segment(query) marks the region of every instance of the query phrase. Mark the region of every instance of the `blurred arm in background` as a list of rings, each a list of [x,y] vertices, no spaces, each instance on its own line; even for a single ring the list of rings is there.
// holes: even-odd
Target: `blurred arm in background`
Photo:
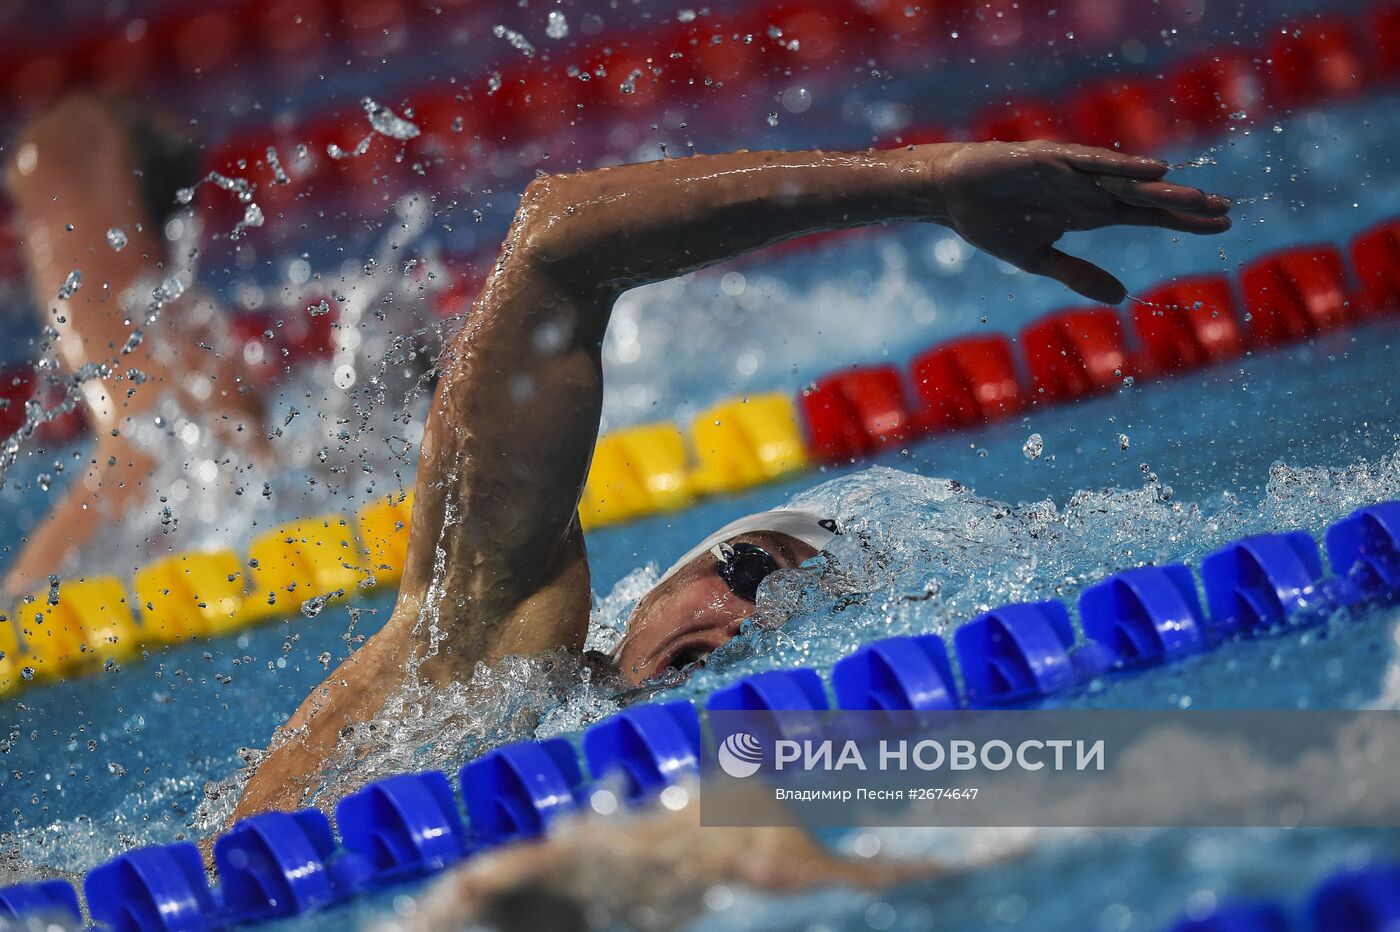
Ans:
[[[143,327],[154,289],[172,270],[162,229],[176,205],[176,190],[197,181],[198,157],[194,144],[129,101],[78,94],[65,99],[27,124],[9,149],[6,170],[7,190],[14,204],[32,292],[46,324],[57,332],[56,356],[68,375],[82,374],[82,402],[96,437],[83,469],[44,521],[32,530],[6,573],[5,590],[11,597],[35,591],[103,527],[143,501],[154,502],[161,491],[150,484],[157,460],[129,438],[132,425],[166,396],[174,396],[185,414],[232,448],[260,452],[262,440],[258,401],[241,387],[233,360],[217,356],[211,335],[220,319],[216,307],[192,293],[164,305],[155,324]],[[138,327],[144,334],[135,347],[127,346]]]

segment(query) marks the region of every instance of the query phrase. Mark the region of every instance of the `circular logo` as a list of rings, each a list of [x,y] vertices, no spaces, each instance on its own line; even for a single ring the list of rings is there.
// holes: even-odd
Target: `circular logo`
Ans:
[[[720,746],[717,753],[718,761],[722,770],[731,777],[742,778],[751,776],[759,770],[762,760],[762,748],[759,742],[752,734],[737,732],[727,737]]]

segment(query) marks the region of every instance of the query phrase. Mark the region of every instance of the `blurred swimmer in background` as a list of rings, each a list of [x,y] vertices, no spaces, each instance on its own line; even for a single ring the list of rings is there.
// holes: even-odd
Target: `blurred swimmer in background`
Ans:
[[[225,316],[182,268],[165,235],[167,222],[182,206],[176,192],[199,181],[199,150],[175,125],[131,101],[83,94],[68,97],[26,125],[9,151],[4,180],[15,212],[28,278],[45,326],[56,332],[54,353],[65,374],[79,383],[82,403],[95,438],[78,475],[42,522],[30,532],[4,577],[7,596],[33,593],[99,533],[135,507],[149,507],[165,490],[152,487],[158,452],[139,441],[140,427],[153,423],[157,406],[171,405],[217,441],[231,468],[245,470],[266,455],[259,400],[240,376],[238,361],[230,356]]]

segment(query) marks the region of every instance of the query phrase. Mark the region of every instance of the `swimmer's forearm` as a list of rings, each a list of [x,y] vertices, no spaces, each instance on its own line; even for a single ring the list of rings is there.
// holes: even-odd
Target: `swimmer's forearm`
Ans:
[[[806,233],[904,220],[942,221],[944,208],[936,179],[942,159],[958,146],[934,145],[858,153],[796,152],[739,152],[618,166],[590,172],[544,178],[534,183],[528,209],[536,214],[529,226],[539,257],[566,281],[617,291],[681,274]]]

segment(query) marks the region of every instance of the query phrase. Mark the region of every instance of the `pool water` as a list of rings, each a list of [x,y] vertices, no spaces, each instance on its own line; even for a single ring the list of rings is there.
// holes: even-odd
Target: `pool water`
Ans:
[[[658,569],[725,520],[796,497],[831,508],[847,530],[828,556],[766,581],[756,612],[766,622],[719,653],[686,682],[658,692],[657,698],[698,697],[753,671],[802,665],[824,668],[859,644],[892,634],[951,630],[959,621],[1006,601],[1072,596],[1109,572],[1150,561],[1190,561],[1244,533],[1323,526],[1361,505],[1400,496],[1400,390],[1393,378],[1397,324],[1385,321],[1198,373],[1137,381],[1114,394],[1070,406],[1037,408],[1000,425],[928,439],[868,462],[816,473],[588,535],[597,601],[593,642],[605,647]],[[359,638],[374,632],[393,602],[380,594],[213,641],[166,649],[99,675],[33,688],[3,701],[3,791],[0,884],[47,872],[80,872],[131,846],[200,837],[232,803],[224,782]],[[1059,286],[1012,273],[937,229],[899,229],[660,284],[624,297],[606,348],[606,426],[687,415],[720,396],[799,385],[838,364],[904,359],[941,339],[966,332],[1009,331],[1068,301]],[[1218,892],[1289,896],[1342,863],[1400,854],[1400,832],[1347,830],[991,831],[875,830],[882,854],[952,856],[973,846],[1032,842],[1028,857],[962,878],[865,895],[835,889],[781,900],[738,891],[733,903],[698,920],[700,928],[893,928],[1143,930],[1159,928],[1189,903]],[[1120,273],[1134,293],[1177,273],[1230,272],[1270,248],[1316,240],[1342,242],[1368,224],[1400,213],[1400,167],[1392,162],[1394,98],[1378,98],[1233,130],[1210,154],[1217,164],[1184,172],[1184,180],[1240,197],[1234,232],[1193,242],[1165,233],[1122,229],[1070,238],[1069,246]],[[1400,704],[1400,612],[1382,607],[1309,629],[1226,646],[1183,663],[1100,681],[1057,704],[1114,708],[1393,708]],[[331,776],[331,790],[375,772],[452,765],[503,741],[573,733],[620,707],[605,687],[577,688],[568,662],[552,657],[508,664],[483,682],[424,706],[407,703],[359,742],[368,770]],[[376,452],[374,479],[350,478],[334,494],[284,476],[263,512],[271,519],[362,502],[367,484],[391,488],[392,457]],[[11,540],[35,518],[34,459],[11,472],[0,523]],[[391,913],[388,896],[287,925],[324,929]],[[334,392],[315,372],[280,397],[276,422]],[[232,515],[211,531],[236,547],[258,529]],[[320,431],[289,418],[287,444],[313,448]],[[1045,442],[1038,459],[1022,452],[1033,432]],[[856,844],[855,833],[828,839],[844,851]]]

